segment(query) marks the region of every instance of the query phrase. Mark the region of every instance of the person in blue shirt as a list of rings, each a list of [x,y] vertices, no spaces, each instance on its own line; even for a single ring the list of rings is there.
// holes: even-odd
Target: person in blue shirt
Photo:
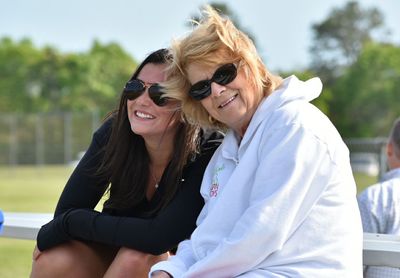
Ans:
[[[364,232],[386,234],[400,235],[400,117],[394,123],[389,135],[386,147],[387,164],[390,170],[382,176],[381,180],[377,184],[370,186],[358,195],[358,200]],[[364,270],[364,277],[372,278],[375,277],[400,277],[400,270],[395,268],[384,267],[366,266]]]

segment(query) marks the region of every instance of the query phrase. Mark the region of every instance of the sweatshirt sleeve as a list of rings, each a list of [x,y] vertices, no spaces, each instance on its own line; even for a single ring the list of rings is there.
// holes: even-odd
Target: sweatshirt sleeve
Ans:
[[[331,173],[335,167],[327,150],[327,146],[311,133],[301,128],[291,128],[285,127],[278,130],[271,131],[260,146],[258,158],[253,159],[258,162],[253,184],[249,185],[250,195],[249,205],[228,236],[221,239],[216,248],[192,265],[185,274],[189,277],[212,277],[212,273],[221,273],[225,277],[233,277],[253,269],[275,251],[280,250],[286,241],[296,230],[309,213],[328,184]],[[180,252],[171,264],[175,266],[181,265],[189,257],[184,254],[179,262]]]
[[[151,278],[152,274],[157,271],[161,270],[167,272],[170,276],[175,277],[182,277],[185,273],[190,267],[192,265],[196,262],[196,260],[192,251],[191,244],[190,240],[186,240],[179,243],[178,250],[179,256],[172,256],[166,261],[162,261],[152,266],[149,273],[148,277]]]
[[[88,240],[114,246],[123,246],[151,254],[158,255],[168,251],[177,246],[179,242],[188,238],[195,227],[197,217],[204,204],[204,201],[200,193],[200,186],[203,174],[212,152],[208,152],[189,164],[183,175],[184,181],[175,196],[167,206],[163,209],[153,218],[145,218],[114,216],[94,211],[90,209],[73,209],[59,216],[60,219],[54,219],[53,222],[60,234],[68,238],[72,238],[82,240]],[[38,246],[40,250],[52,247],[51,245],[42,246]],[[38,240],[46,235],[39,233]]]
[[[108,139],[111,131],[111,120],[108,120],[94,133],[91,144],[70,177],[58,201],[55,212],[55,218],[60,217],[68,211],[78,208],[84,208],[93,209],[98,203],[105,191],[108,183],[107,179],[94,175],[100,164],[102,159],[102,155],[101,151]],[[68,240],[68,237],[63,230],[60,229],[60,226],[55,225],[55,221],[51,221],[43,226],[39,232],[40,238],[38,235],[37,242],[38,248],[42,251],[48,248],[62,243]]]

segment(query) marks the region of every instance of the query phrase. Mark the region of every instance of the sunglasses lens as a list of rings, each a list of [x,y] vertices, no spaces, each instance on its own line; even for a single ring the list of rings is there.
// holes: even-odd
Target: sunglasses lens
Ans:
[[[195,84],[191,87],[189,91],[189,95],[194,99],[197,100],[201,100],[207,97],[211,94],[211,83],[208,81],[206,79]]]
[[[235,64],[226,64],[217,69],[214,74],[211,80],[203,80],[198,82],[191,87],[189,91],[189,95],[196,100],[201,100],[207,97],[211,94],[211,82],[215,82],[221,85],[225,85],[230,83],[236,78],[237,74],[237,70]]]
[[[159,84],[155,84],[149,87],[149,95],[152,100],[156,105],[160,106],[164,106],[168,102],[168,98],[164,97],[162,97],[164,94],[162,86],[158,85]]]
[[[124,89],[124,92],[129,100],[131,100],[135,99],[141,95],[141,94],[145,89],[145,87],[143,83],[138,80],[130,80],[132,81],[127,82]]]
[[[137,98],[145,91],[146,87],[145,83],[144,83],[140,80],[134,79],[128,82],[127,82],[123,92],[129,100],[133,100]],[[164,106],[168,102],[168,98],[164,97],[165,98],[162,97],[164,94],[162,86],[158,84],[153,84],[148,88],[148,92],[149,96],[156,105],[160,106]]]
[[[151,94],[150,96],[152,100],[155,104],[159,106],[163,106],[167,104],[168,100],[169,99],[165,97],[161,97],[163,96],[163,93],[159,93],[155,94]]]
[[[221,85],[225,85],[230,83],[231,82],[236,78],[237,72],[236,66],[233,64],[228,64],[219,68],[214,74],[212,80],[217,83]]]

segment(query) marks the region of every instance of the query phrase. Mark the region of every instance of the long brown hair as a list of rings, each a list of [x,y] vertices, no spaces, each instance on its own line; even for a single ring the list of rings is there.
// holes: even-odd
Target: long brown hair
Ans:
[[[143,201],[146,196],[146,187],[148,183],[150,159],[144,140],[141,136],[134,133],[131,129],[129,120],[127,114],[127,99],[122,92],[118,110],[108,116],[113,118],[112,128],[110,138],[104,150],[104,158],[99,171],[103,175],[108,177],[111,185],[109,190],[110,194],[109,199],[105,202],[104,207],[114,209],[125,209],[136,205]],[[161,201],[154,211],[158,210],[163,207],[172,199],[180,184],[183,169],[188,160],[192,156],[197,152],[199,129],[198,125],[188,124],[183,115],[178,125],[174,140],[174,144],[172,152],[173,156],[163,176],[163,182],[165,182],[165,193],[162,197]],[[170,64],[172,57],[167,49],[160,49],[150,54],[137,68],[130,80],[135,79],[146,64]]]

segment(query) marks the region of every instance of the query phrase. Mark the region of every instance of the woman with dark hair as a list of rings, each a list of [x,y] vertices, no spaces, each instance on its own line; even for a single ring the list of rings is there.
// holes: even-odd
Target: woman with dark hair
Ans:
[[[165,70],[172,60],[168,50],[162,49],[152,53],[140,64],[122,92],[118,110],[112,113],[100,128],[95,132],[91,145],[69,179],[57,204],[54,219],[40,229],[37,239],[37,246],[34,251],[31,277],[119,277],[127,274],[131,277],[145,277],[153,263],[168,258],[168,253],[181,241],[188,238],[195,227],[195,221],[203,205],[203,200],[199,192],[202,176],[207,164],[219,142],[218,135],[212,133],[207,136],[197,126],[187,122],[181,112],[179,102],[170,98],[165,98],[160,84],[166,80]],[[102,213],[93,209],[107,191],[108,199],[104,204]]]

